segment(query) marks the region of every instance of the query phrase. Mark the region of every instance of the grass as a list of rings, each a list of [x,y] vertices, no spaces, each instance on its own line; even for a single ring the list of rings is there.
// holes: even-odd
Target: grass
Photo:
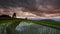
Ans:
[[[2,34],[4,34],[4,29],[7,28],[7,33],[10,34],[15,34],[19,33],[19,32],[15,30],[15,28],[19,23],[23,21],[24,22],[30,23],[34,23],[45,26],[53,28],[60,30],[60,22],[58,22],[51,20],[31,20],[18,18],[13,19],[15,18],[11,19],[13,18],[9,19],[0,20],[0,26],[2,24],[6,24],[1,26],[3,26],[2,30]],[[9,27],[6,27],[7,23],[12,23],[7,26]]]
[[[60,22],[53,21],[49,20],[23,20],[26,22],[36,23],[37,24],[47,26],[52,28],[59,29],[60,31]]]
[[[28,23],[32,22],[30,23],[34,23],[46,26],[51,27],[57,29],[59,29],[60,31],[60,22],[53,21],[49,20],[30,20],[24,19],[17,18],[13,19],[10,19],[0,20],[0,24],[6,23],[10,23],[8,22],[13,23],[14,26],[15,22],[17,24],[16,22],[23,21]]]

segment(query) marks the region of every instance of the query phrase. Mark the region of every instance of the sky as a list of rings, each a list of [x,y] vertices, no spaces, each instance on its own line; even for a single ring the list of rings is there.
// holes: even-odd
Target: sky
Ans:
[[[60,16],[60,0],[0,0],[0,15],[3,14],[9,15],[12,16],[14,12],[18,15],[16,16],[18,16],[21,17],[19,16],[28,17],[42,17],[40,16],[45,17],[55,17],[53,16],[57,17],[55,16]],[[21,15],[21,14],[22,14],[23,15]]]

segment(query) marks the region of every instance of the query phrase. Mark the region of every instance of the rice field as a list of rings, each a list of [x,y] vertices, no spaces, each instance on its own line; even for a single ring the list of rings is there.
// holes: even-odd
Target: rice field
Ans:
[[[21,25],[20,23],[22,22],[26,22],[26,23],[34,23],[34,24],[43,25],[39,27],[42,27],[43,29],[42,29],[42,32],[39,32],[38,34],[43,33],[44,34],[43,31],[45,26],[47,31],[49,28],[53,28],[53,30],[55,30],[56,34],[57,34],[57,32],[58,32],[58,34],[60,34],[59,32],[60,32],[60,22],[57,22],[52,20],[28,20],[28,19],[18,19],[17,17],[16,19],[5,19],[5,20],[0,20],[0,34],[7,34],[6,32],[12,32],[8,34],[17,34],[18,33],[19,34],[20,33],[20,34],[23,34],[26,33],[26,32],[23,33],[17,32],[16,30],[13,30],[16,29],[16,28],[20,24]],[[7,28],[7,31],[6,31],[6,28]],[[29,27],[31,27],[30,25]],[[33,26],[35,28],[35,26]],[[59,31],[57,31],[58,29]],[[29,34],[28,32],[27,34]],[[53,32],[52,34],[54,34]],[[47,34],[48,32],[47,33],[45,32]],[[34,33],[37,34],[37,33]],[[24,26],[24,27],[26,27]],[[38,26],[37,27],[38,28]],[[11,30],[11,29],[13,29]],[[35,31],[33,30],[33,31]],[[13,32],[15,32],[13,33]],[[27,25],[27,24],[26,25]],[[23,29],[23,28],[22,28]],[[25,30],[24,30],[25,31]],[[30,30],[29,30],[30,31]],[[49,30],[50,31],[50,30]],[[52,31],[52,30],[51,30]],[[56,31],[57,31],[57,32]],[[31,34],[31,33],[30,33]]]

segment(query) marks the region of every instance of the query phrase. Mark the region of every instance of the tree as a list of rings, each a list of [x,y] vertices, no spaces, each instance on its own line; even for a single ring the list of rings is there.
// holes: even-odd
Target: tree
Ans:
[[[16,18],[16,13],[14,13],[12,17],[15,18]]]

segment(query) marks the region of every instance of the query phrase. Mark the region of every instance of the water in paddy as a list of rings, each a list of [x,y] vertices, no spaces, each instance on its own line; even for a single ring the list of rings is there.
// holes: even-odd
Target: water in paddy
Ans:
[[[60,34],[60,30],[57,29],[51,28],[50,27],[42,26],[43,25],[35,24],[35,23],[27,23],[27,22],[21,22],[18,26],[17,25],[15,29],[17,31],[19,32],[19,34]],[[2,30],[3,30],[3,27],[1,26],[4,25],[5,26],[5,24],[0,25],[0,34],[1,34]],[[6,30],[4,29],[4,34],[6,34]],[[6,27],[5,27],[6,28]],[[12,32],[12,31],[11,31]],[[13,33],[12,33],[13,34]]]

